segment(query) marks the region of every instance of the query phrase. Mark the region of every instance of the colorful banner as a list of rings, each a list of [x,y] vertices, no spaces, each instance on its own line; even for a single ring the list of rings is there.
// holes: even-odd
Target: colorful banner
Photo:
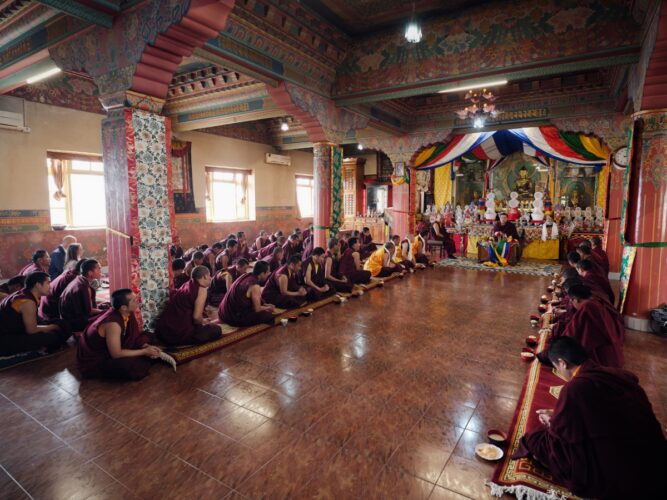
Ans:
[[[343,197],[342,174],[342,148],[339,146],[332,146],[332,166],[331,173],[332,177],[331,184],[332,189],[331,194],[331,222],[330,226],[329,237],[335,237],[343,223],[344,214],[343,213]]]
[[[623,251],[620,275],[620,286],[618,304],[618,309],[622,314],[631,276],[633,266],[637,250],[637,247],[633,246],[626,246],[623,247]]]

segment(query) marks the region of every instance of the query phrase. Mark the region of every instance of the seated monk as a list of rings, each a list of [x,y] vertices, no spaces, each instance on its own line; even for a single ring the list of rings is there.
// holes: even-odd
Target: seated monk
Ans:
[[[38,320],[37,314],[39,301],[48,294],[50,286],[50,278],[47,272],[36,272],[27,275],[24,289],[14,292],[0,301],[0,356],[8,356],[24,352],[46,349],[50,352],[56,350],[62,346],[71,335],[71,331],[66,323],[60,320],[49,323]]]
[[[267,234],[266,230],[260,230],[258,237],[255,240],[251,247],[250,252],[253,257],[257,259],[259,251],[264,247],[271,243],[271,241]]]
[[[273,314],[275,307],[271,304],[265,304],[262,300],[262,285],[271,274],[267,263],[263,261],[257,261],[251,271],[244,274],[232,283],[218,309],[219,321],[232,326],[250,326],[261,323],[274,324]]]
[[[583,283],[580,277],[567,279],[562,283],[561,287],[563,294],[559,303],[558,308],[554,309],[554,317],[552,323],[552,337],[562,336],[569,323],[576,312],[576,309],[569,295],[569,291],[573,286],[583,284]]]
[[[287,241],[283,246],[284,253],[283,254],[283,264],[287,263],[293,255],[300,254],[299,248],[301,247],[300,233],[292,233],[289,237]]]
[[[407,252],[410,252],[403,255],[404,249],[399,235],[393,235],[391,240],[395,247],[395,251],[393,257],[393,262],[399,265],[401,268],[410,272],[414,272],[415,267],[415,263],[412,259],[412,256],[410,250],[410,245],[408,245]]]
[[[175,289],[177,289],[189,280],[189,276],[185,272],[186,265],[185,261],[179,258],[175,258],[171,264],[173,277],[172,286]]]
[[[429,234],[429,229],[422,229],[415,237],[413,241],[412,250],[416,263],[425,265],[425,266],[430,264],[429,256],[425,254],[426,248],[426,239]]]
[[[210,248],[206,248],[203,252],[204,259],[202,265],[208,268],[211,275],[216,269],[216,260],[218,255],[222,252],[224,248],[222,242],[215,242]]]
[[[370,282],[371,278],[371,273],[363,268],[359,251],[360,249],[360,245],[359,240],[355,237],[351,237],[348,241],[348,247],[341,255],[338,266],[338,272],[347,279],[349,283],[353,285],[360,284],[366,284]]]
[[[308,225],[308,226],[302,233],[302,237],[304,240],[305,241],[309,236],[313,236],[314,233],[313,228],[314,230],[314,226],[312,223]]]
[[[576,269],[583,280],[584,284],[590,287],[595,296],[607,301],[613,305],[615,301],[615,295],[611,287],[609,280],[604,276],[594,271],[595,264],[590,259],[581,259],[576,265]]]
[[[360,247],[359,252],[362,260],[367,259],[371,254],[377,250],[377,244],[373,243],[373,238],[368,227],[363,227],[362,231],[359,237]]]
[[[589,260],[593,265],[593,272],[600,275],[606,279],[608,279],[608,275],[604,273],[603,265],[602,261],[598,255],[592,252],[592,248],[590,243],[587,239],[578,245],[577,250],[582,260]]]
[[[302,266],[303,280],[308,293],[306,297],[308,301],[316,301],[335,294],[335,288],[330,286],[326,281],[326,277],[324,261],[325,250],[321,247],[315,247],[312,251],[311,257],[306,261],[304,261]]]
[[[172,259],[182,259],[184,255],[184,251],[182,247],[180,237],[176,236],[173,241],[173,243],[170,247],[170,255]]]
[[[64,289],[60,297],[59,303],[60,317],[68,322],[75,332],[83,331],[90,319],[102,313],[103,309],[99,307],[96,302],[96,291],[92,286],[93,281],[101,279],[101,268],[98,262],[93,259],[83,260],[80,268],[81,272]]]
[[[197,250],[192,254],[192,258],[186,264],[184,272],[188,277],[191,276],[192,271],[195,267],[199,266],[204,265],[205,257],[202,251]]]
[[[235,261],[238,257],[239,251],[239,244],[237,240],[233,239],[228,239],[226,242],[225,249],[217,255],[216,260],[216,270],[224,270],[232,266]]]
[[[593,297],[590,287],[583,285],[575,285],[569,288],[568,294],[576,311],[563,331],[563,335],[575,338],[582,344],[591,359],[601,365],[616,368],[622,368],[624,364],[623,346],[625,333],[623,319],[616,309],[607,302]]]
[[[313,234],[304,238],[303,242],[303,246],[302,261],[305,262],[311,257],[314,247]]]
[[[524,435],[521,439],[519,448],[512,458],[531,456],[551,473],[556,481],[579,497],[605,499],[651,499],[664,498],[664,473],[667,468],[667,443],[644,390],[640,387],[637,376],[627,371],[599,365],[587,355],[586,350],[573,338],[563,337],[553,341],[548,352],[548,356],[558,375],[567,381],[563,387],[553,409],[536,410],[543,428]]]
[[[231,263],[235,264],[235,261],[241,258],[243,258],[249,261],[253,260],[253,256],[250,251],[246,237],[245,232],[243,231],[238,231],[236,234],[236,240],[238,243],[238,247],[236,251],[235,260]]]
[[[269,255],[261,259],[263,261],[268,262],[270,272],[272,273],[282,265],[282,263],[284,252],[283,248],[280,246],[276,246],[273,250],[272,254]]]
[[[276,247],[280,247],[282,249],[286,241],[285,236],[279,236],[277,240],[270,243],[259,250],[257,256],[258,260],[263,259],[267,257],[272,255]]]
[[[172,346],[195,344],[201,344],[219,339],[221,335],[221,328],[204,315],[208,297],[208,290],[212,279],[207,267],[198,265],[193,271],[190,280],[176,290],[172,290],[163,310],[157,318],[155,332],[157,337],[166,344]]]
[[[433,220],[430,225],[429,232],[430,230],[430,238],[434,240],[442,242],[443,246],[448,258],[455,259],[456,247],[452,237],[449,234],[444,226],[440,224],[437,220]]]
[[[78,341],[76,366],[84,378],[120,379],[125,380],[140,380],[147,376],[153,360],[159,357],[161,350],[157,347],[149,344],[149,337],[140,331],[135,312],[138,308],[137,296],[129,289],[118,289],[111,294],[111,308],[92,321]]]
[[[336,239],[338,240],[340,248],[339,255],[343,256],[342,255],[348,247],[348,243],[345,234],[341,231],[339,231],[336,235]]]
[[[594,236],[592,239],[592,252],[599,257],[603,270],[606,276],[608,276],[610,269],[610,265],[608,256],[606,252],[602,247],[602,239],[598,236]]]
[[[400,272],[403,270],[392,260],[395,249],[393,242],[387,242],[373,253],[364,264],[364,270],[371,272],[372,277],[378,278],[387,277],[394,273]]]
[[[353,284],[349,282],[347,278],[339,272],[340,245],[339,240],[335,238],[331,238],[328,243],[328,249],[324,256],[324,266],[326,283],[337,292],[346,293],[351,293],[353,289]]]
[[[11,294],[24,288],[25,284],[26,276],[18,275],[11,278],[6,282],[0,286],[0,299],[1,299]]]
[[[266,303],[272,304],[277,307],[283,309],[289,309],[305,305],[307,292],[305,288],[299,284],[299,275],[302,264],[300,255],[296,254],[291,256],[288,262],[271,274],[267,280],[262,292],[262,300]]]
[[[269,239],[271,243],[272,243],[277,241],[279,237],[283,236],[283,232],[279,230],[280,231],[277,231],[271,235],[270,235]]]
[[[49,253],[45,250],[38,250],[33,253],[32,258],[32,262],[20,270],[19,274],[26,276],[31,273],[36,272],[48,272],[50,265],[50,257]]]
[[[217,308],[234,281],[247,272],[247,269],[250,263],[244,258],[236,260],[236,264],[225,269],[218,271],[215,275],[209,288],[209,293],[208,304]]]
[[[46,296],[42,297],[39,306],[39,318],[44,321],[54,321],[60,319],[60,299],[64,291],[67,287],[76,277],[80,275],[82,266],[85,260],[80,260],[75,269],[66,271],[58,276],[51,284],[49,292]]]
[[[511,236],[514,241],[519,242],[519,235],[516,227],[514,223],[508,220],[507,214],[501,213],[499,217],[499,221],[495,222],[493,226],[492,233],[494,234],[498,232],[502,233],[506,238]]]

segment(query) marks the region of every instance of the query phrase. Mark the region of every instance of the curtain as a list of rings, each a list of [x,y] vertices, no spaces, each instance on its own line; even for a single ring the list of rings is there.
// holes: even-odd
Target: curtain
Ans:
[[[449,201],[451,201],[453,192],[453,183],[451,177],[451,164],[435,168],[434,185],[434,202],[438,207],[442,207]]]
[[[50,173],[53,178],[56,187],[56,191],[53,196],[57,201],[59,201],[66,196],[64,189],[64,171],[65,167],[64,160],[56,159],[50,159]]]

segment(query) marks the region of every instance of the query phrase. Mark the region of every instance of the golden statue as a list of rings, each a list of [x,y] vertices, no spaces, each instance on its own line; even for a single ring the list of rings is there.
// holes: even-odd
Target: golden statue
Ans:
[[[531,200],[534,195],[534,184],[532,180],[528,177],[528,171],[525,166],[520,168],[519,172],[519,176],[515,182],[514,189],[519,195],[519,199],[524,201]]]

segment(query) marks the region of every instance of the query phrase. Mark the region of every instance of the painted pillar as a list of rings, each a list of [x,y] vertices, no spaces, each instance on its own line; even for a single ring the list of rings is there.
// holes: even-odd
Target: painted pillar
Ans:
[[[610,266],[610,274],[614,279],[618,279],[619,274],[621,267],[622,254],[623,250],[620,239],[620,228],[623,194],[623,187],[625,171],[612,166],[609,174],[608,197],[609,202],[607,208],[605,233],[606,237],[605,249],[608,255]]]
[[[393,207],[392,234],[404,237],[410,230],[409,217],[410,219],[410,194],[411,184],[406,182],[402,184],[393,186]]]
[[[141,318],[144,328],[152,329],[154,320],[169,293],[170,271],[169,246],[172,240],[175,219],[171,183],[171,142],[170,119],[156,113],[129,107],[112,108],[102,123],[102,135],[106,193],[107,227],[107,248],[111,290],[130,287],[137,295],[141,304]]]
[[[314,234],[314,247],[321,247],[326,248],[331,215],[331,182],[332,150],[333,144],[327,141],[313,143],[313,149],[314,157],[313,161],[314,189],[314,214],[313,218]]]
[[[644,111],[634,114],[635,122],[642,131],[641,136],[636,143],[633,159],[629,189],[627,220],[625,238],[628,244],[638,246],[623,311],[628,326],[635,329],[648,330],[650,325],[647,320],[650,310],[667,301],[667,229],[667,109]]]

